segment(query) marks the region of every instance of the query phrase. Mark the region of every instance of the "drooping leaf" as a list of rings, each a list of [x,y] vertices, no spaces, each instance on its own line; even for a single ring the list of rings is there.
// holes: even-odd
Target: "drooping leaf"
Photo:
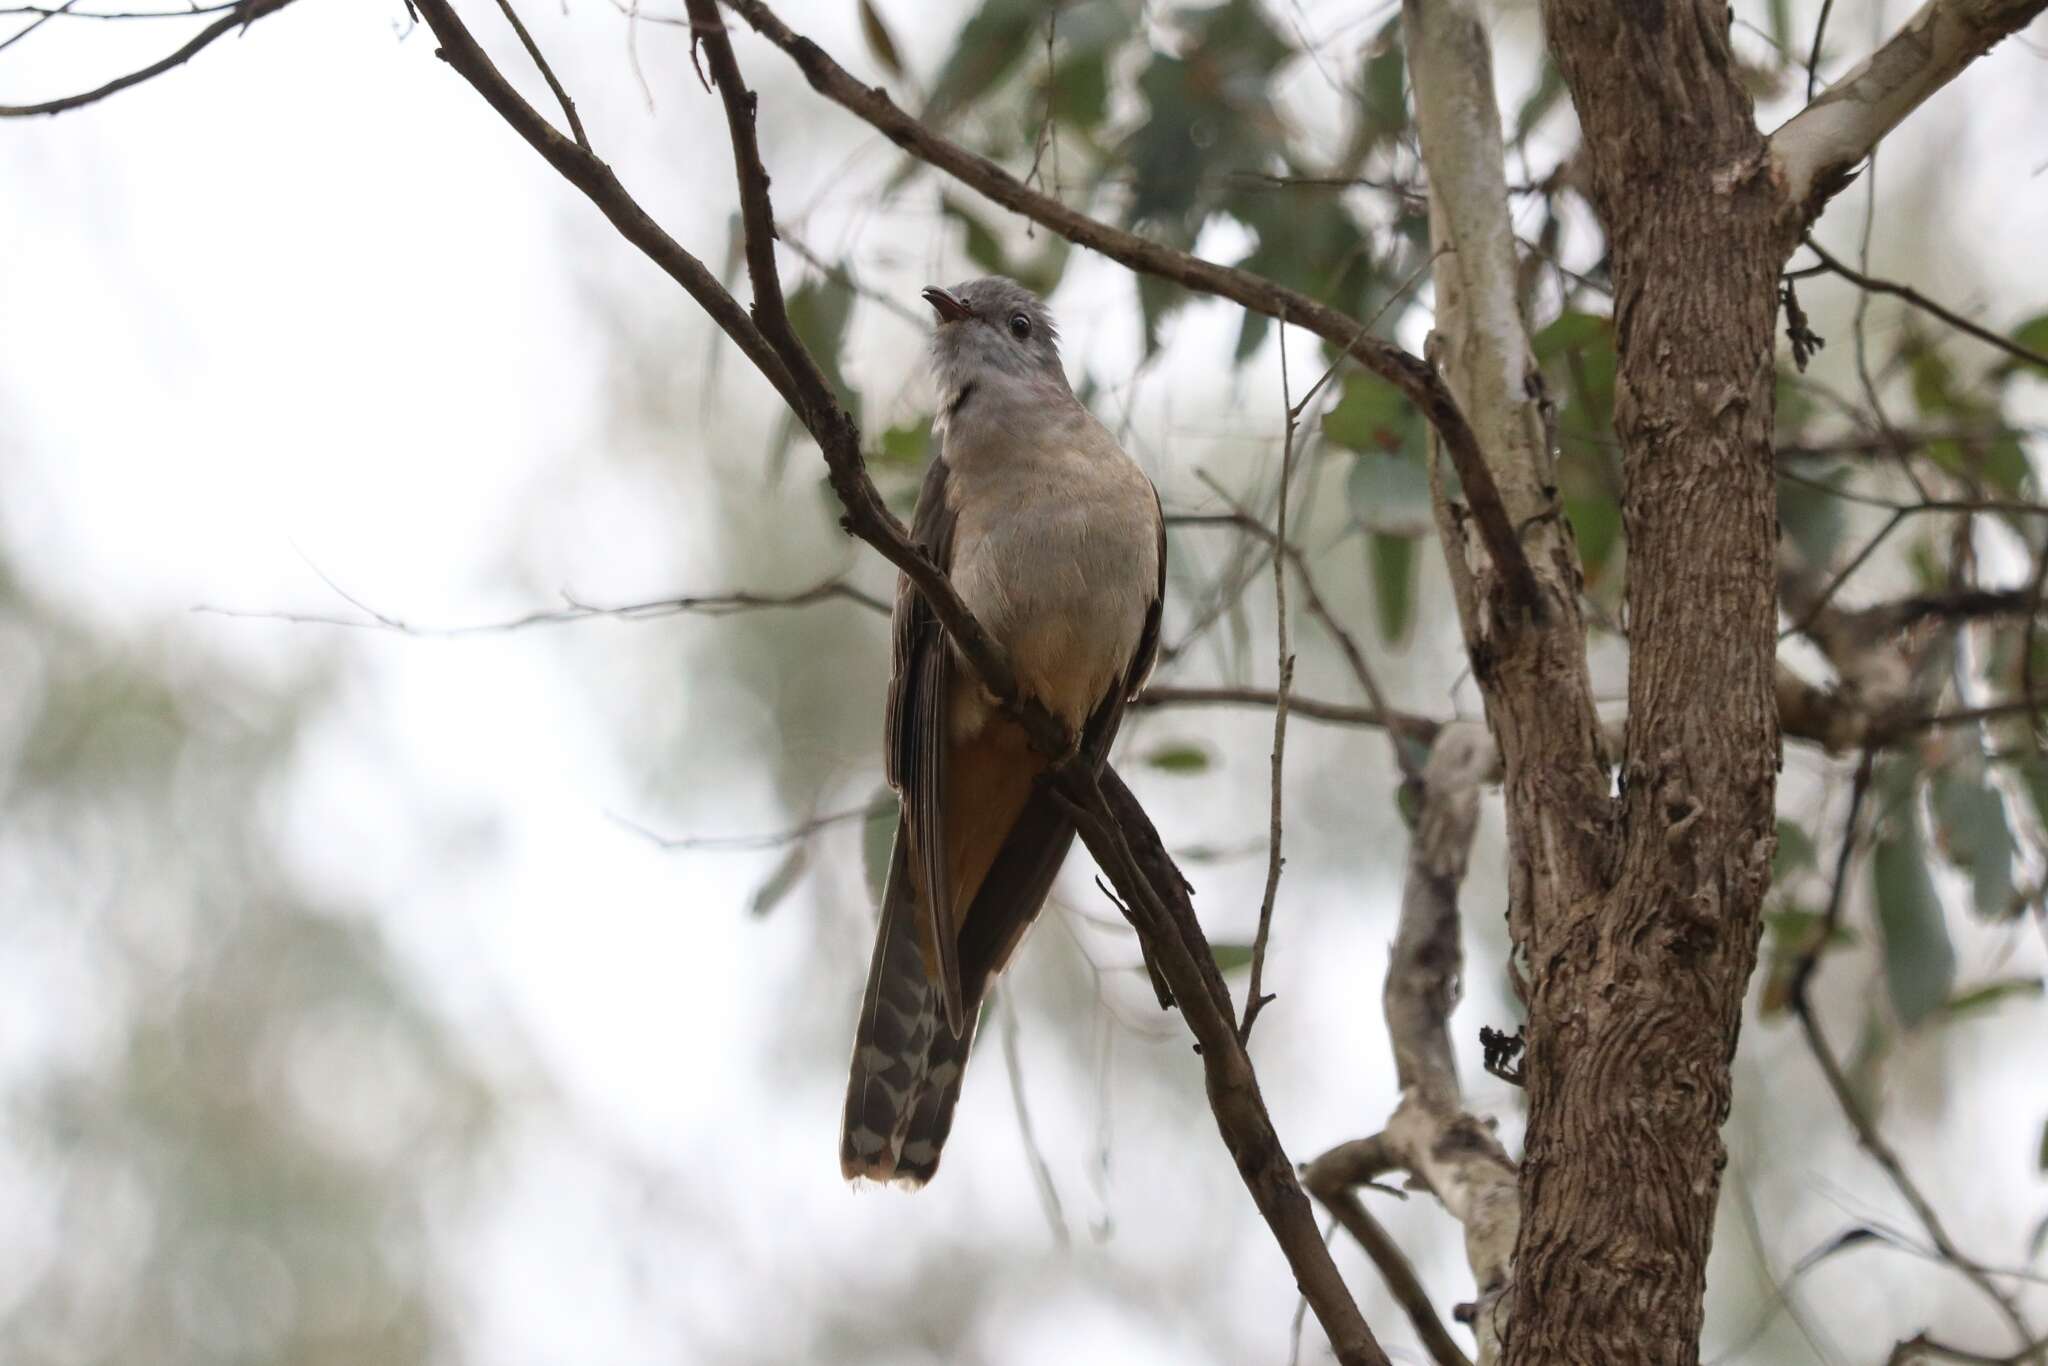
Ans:
[[[1358,112],[1362,130],[1373,147],[1393,141],[1406,131],[1408,122],[1405,55],[1400,19],[1391,20],[1382,28],[1368,47],[1365,61],[1358,80]]]
[[[752,895],[749,904],[750,915],[764,917],[783,901],[795,887],[808,867],[809,855],[809,840],[799,839],[793,842],[768,876]]]
[[[1784,905],[1765,911],[1769,953],[1764,987],[1760,1001],[1761,1012],[1767,1017],[1776,1015],[1789,1005],[1794,975],[1806,954],[1855,942],[1854,931],[1839,923],[1829,933],[1824,912],[1794,905]]]
[[[1225,973],[1248,967],[1252,961],[1253,951],[1252,946],[1245,944],[1216,943],[1212,945],[1212,951],[1218,968]]]
[[[1930,794],[1937,839],[1948,860],[1971,877],[1976,913],[1987,919],[2004,919],[2014,913],[2013,880],[2014,844],[2001,797],[1987,781],[1980,763],[1954,763],[1935,778]]]
[[[1419,541],[1415,536],[1374,532],[1368,538],[1377,621],[1383,642],[1393,643],[1404,639],[1412,619],[1416,595],[1416,570]]]
[[[1795,823],[1781,819],[1776,822],[1777,843],[1774,855],[1772,877],[1773,883],[1781,883],[1792,874],[1815,866],[1816,852],[1812,839],[1804,829]]]
[[[1034,46],[1032,40],[1046,20],[1045,6],[1038,0],[986,0],[962,28],[952,50],[940,68],[925,108],[925,120],[936,124],[978,101],[1014,70]]]
[[[1059,7],[1053,24],[1057,39],[1057,58],[1050,65],[1052,115],[1061,127],[1087,134],[1098,128],[1107,117],[1111,70],[1122,47],[1135,34],[1136,16],[1133,8],[1116,0],[1084,0]],[[1044,81],[1040,83],[1040,100],[1045,99]]]
[[[1926,866],[1926,852],[1911,819],[1910,807],[1897,827],[1878,841],[1871,867],[1879,922],[1883,933],[1885,973],[1892,1002],[1903,1024],[1910,1028],[1942,1005],[1951,994],[1956,964],[1941,905]]]
[[[1144,330],[1144,351],[1148,359],[1159,350],[1161,343],[1161,330],[1166,319],[1186,301],[1187,293],[1181,286],[1152,275],[1140,274],[1135,278]]]
[[[2041,977],[2012,977],[1997,980],[1958,993],[1944,1004],[1943,1013],[1949,1018],[1981,1012],[2009,999],[2038,998],[2044,994],[2044,983]]]
[[[877,447],[866,455],[870,464],[912,471],[922,468],[929,452],[931,428],[929,421],[915,420],[886,429],[880,435]]]
[[[1193,742],[1175,742],[1158,747],[1146,755],[1144,761],[1148,766],[1177,775],[1190,775],[1206,771],[1211,765],[1211,757],[1207,749]]]
[[[2048,355],[2048,312],[2021,323],[2011,334],[2011,340],[2017,345],[2040,355]],[[2026,365],[2036,374],[2048,374],[2048,368],[2015,360],[2010,362],[2008,368]]]
[[[856,397],[847,384],[840,366],[840,355],[854,300],[854,293],[842,277],[816,276],[806,280],[789,294],[786,307],[790,322],[800,339],[816,359],[827,380],[842,401]]]
[[[1130,222],[1158,224],[1190,243],[1218,206],[1229,176],[1205,176],[1205,167],[1225,172],[1269,170],[1284,150],[1286,130],[1273,105],[1269,88],[1273,75],[1294,49],[1274,28],[1256,0],[1229,0],[1207,8],[1182,11],[1175,17],[1186,38],[1174,53],[1156,52],[1137,76],[1137,89],[1148,110],[1118,151],[1133,176]]]
[[[872,0],[858,0],[858,13],[863,37],[870,53],[887,73],[900,79],[904,74],[904,68],[896,43]]]
[[[1522,144],[1531,132],[1563,95],[1565,87],[1561,72],[1554,61],[1545,55],[1537,88],[1524,100],[1516,115],[1512,143]]]

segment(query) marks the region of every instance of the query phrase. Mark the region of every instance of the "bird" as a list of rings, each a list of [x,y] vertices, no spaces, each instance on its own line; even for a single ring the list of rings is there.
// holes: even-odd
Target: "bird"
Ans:
[[[993,276],[922,292],[937,317],[929,357],[937,391],[934,448],[912,517],[911,538],[942,569],[977,622],[1007,652],[1021,691],[1064,723],[1087,764],[1104,763],[1129,700],[1143,685],[1157,657],[1166,565],[1165,523],[1156,487],[1072,391],[1061,360],[1054,320],[1038,297],[1011,279]],[[1040,910],[1075,836],[1074,826],[1042,779],[1054,760],[1032,748],[1022,727],[1001,711],[908,578],[899,576],[892,613],[892,668],[885,709],[885,769],[900,806],[876,939],[857,1024],[841,1136],[844,1177],[919,1188],[934,1176],[950,1128],[981,1003]]]

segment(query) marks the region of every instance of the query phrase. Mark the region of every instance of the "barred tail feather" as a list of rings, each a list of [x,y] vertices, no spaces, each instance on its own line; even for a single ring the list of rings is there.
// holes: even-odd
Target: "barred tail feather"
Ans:
[[[953,1116],[973,1032],[972,1015],[957,1039],[946,1025],[941,992],[930,980],[919,941],[915,893],[908,866],[907,838],[899,825],[883,899],[882,918],[857,1028],[842,1130],[841,1163],[844,1176],[921,1186],[934,1174]]]

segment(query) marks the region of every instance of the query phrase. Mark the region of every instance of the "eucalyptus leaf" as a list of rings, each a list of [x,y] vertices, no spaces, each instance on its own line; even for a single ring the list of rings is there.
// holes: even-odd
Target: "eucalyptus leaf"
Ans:
[[[796,886],[807,869],[809,860],[809,840],[799,838],[792,843],[771,872],[750,898],[749,911],[755,917],[764,917],[783,901]]]
[[[1971,877],[1976,913],[1987,919],[2006,919],[2014,912],[2013,879],[2014,845],[2002,799],[1986,780],[1980,764],[1973,762],[1945,770],[1932,782],[1930,797],[1941,845],[1948,859]]]
[[[1373,532],[1368,538],[1377,622],[1384,642],[1392,643],[1404,639],[1412,622],[1416,596],[1416,568],[1419,555],[1419,539],[1413,536]]]
[[[1161,771],[1178,775],[1190,775],[1206,771],[1211,765],[1211,756],[1205,748],[1192,742],[1177,742],[1158,747],[1146,755],[1144,761],[1147,765]]]
[[[1903,1024],[1910,1028],[1940,1007],[1951,993],[1957,964],[1946,926],[1942,907],[1926,867],[1925,851],[1910,821],[1910,808],[1907,821],[1878,842],[1871,866],[1878,917],[1883,935],[1885,973],[1892,1002]]]
[[[1212,945],[1213,956],[1219,969],[1225,973],[1248,967],[1251,962],[1253,954],[1252,946],[1245,944],[1232,944],[1218,943]]]

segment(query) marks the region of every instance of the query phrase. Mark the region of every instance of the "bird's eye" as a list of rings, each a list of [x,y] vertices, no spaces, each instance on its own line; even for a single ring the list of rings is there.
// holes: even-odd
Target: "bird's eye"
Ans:
[[[1031,332],[1031,322],[1026,314],[1019,312],[1010,317],[1008,325],[1013,337],[1021,341],[1029,339]]]

